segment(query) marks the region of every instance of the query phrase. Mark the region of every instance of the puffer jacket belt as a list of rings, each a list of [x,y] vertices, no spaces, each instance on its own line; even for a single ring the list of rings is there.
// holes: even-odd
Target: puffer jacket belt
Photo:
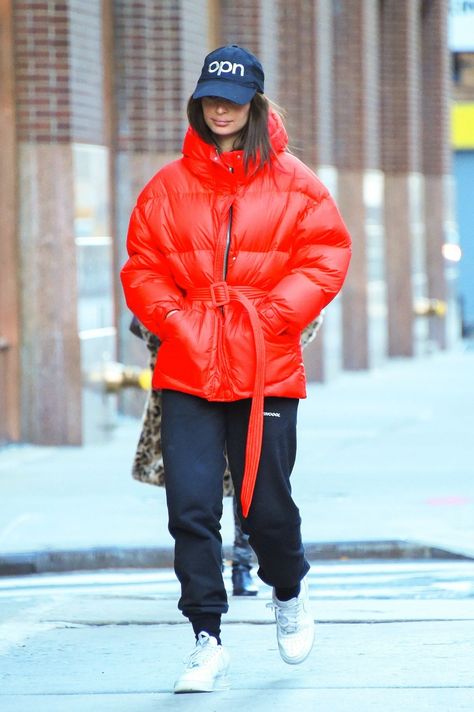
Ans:
[[[190,300],[209,301],[216,308],[227,305],[232,300],[240,302],[248,314],[253,334],[256,358],[256,367],[253,394],[248,427],[245,466],[241,494],[241,501],[243,516],[247,517],[251,504],[256,481],[262,445],[264,401],[265,366],[265,343],[261,323],[256,309],[251,299],[260,298],[266,295],[265,291],[247,286],[235,286],[223,281],[214,283],[206,287],[195,288],[188,290],[187,296]]]

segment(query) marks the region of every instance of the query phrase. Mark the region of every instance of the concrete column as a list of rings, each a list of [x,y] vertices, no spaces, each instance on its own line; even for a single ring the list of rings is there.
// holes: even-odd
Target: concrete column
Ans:
[[[278,5],[277,17],[278,31],[278,93],[279,101],[286,113],[285,119],[290,141],[290,150],[314,170],[316,168],[318,148],[317,140],[318,134],[317,108],[319,104],[317,94],[316,57],[317,49],[316,4],[305,0],[298,0],[291,3],[281,1]],[[322,331],[320,331],[317,340],[311,343],[304,352],[304,361],[308,380],[321,380],[323,376],[323,368]],[[267,72],[273,71],[273,67],[268,67]]]
[[[277,4],[274,0],[260,0],[260,27],[259,50],[259,57],[266,72],[265,87],[265,91],[268,97],[277,102],[279,101],[279,53],[280,49],[278,40],[279,34],[279,24]]]
[[[22,380],[22,438],[31,442],[47,444],[79,444],[82,438],[80,354],[76,314],[77,298],[75,274],[75,249],[73,229],[73,177],[71,149],[69,145],[45,145],[23,142],[19,145],[19,193],[21,200],[19,215],[22,324]]]
[[[454,279],[449,274],[442,255],[442,245],[449,240],[447,233],[450,199],[449,193],[450,155],[448,132],[449,128],[449,59],[447,41],[447,22],[448,4],[447,0],[424,0],[421,5],[422,38],[423,154],[423,168],[425,180],[426,265],[428,281],[428,295],[432,298],[444,300],[448,303],[448,319],[432,317],[429,322],[429,333],[431,340],[441,348],[446,348],[449,342],[448,333],[454,331],[449,326],[450,322],[457,320],[457,309],[455,300]]]
[[[386,0],[382,3],[381,26],[381,79],[382,165],[384,172],[384,210],[388,307],[388,352],[390,356],[412,356],[417,349],[416,340],[415,322],[413,307],[415,299],[426,294],[424,260],[418,261],[416,246],[420,240],[419,227],[424,224],[423,204],[420,200],[421,159],[420,140],[420,28],[418,3],[411,0]]]
[[[335,166],[334,145],[334,82],[333,17],[331,0],[318,0],[314,5],[315,13],[314,38],[315,46],[315,89],[314,93],[315,111],[315,129],[313,140],[316,147],[315,171],[336,201],[338,200],[338,173]],[[342,335],[343,328],[342,319],[342,298],[340,294],[326,310],[323,325],[315,341],[308,348],[305,357],[308,377],[315,380],[326,381],[338,375],[342,368],[343,362]]]
[[[34,4],[20,1],[13,4],[14,14],[17,126],[18,216],[18,246],[20,282],[21,340],[21,439],[43,444],[78,444],[81,440],[81,383],[80,350],[77,323],[77,292],[74,236],[73,171],[71,145],[72,131],[70,95],[69,32],[69,5],[64,2],[59,9],[54,3]]]
[[[17,177],[16,154],[16,124],[14,74],[14,43],[12,13],[12,4],[10,0],[0,2],[0,73],[2,80],[0,84],[0,134],[2,138],[2,159],[0,163],[0,406],[0,443],[7,441],[18,441],[20,437],[20,382],[19,353],[20,343],[19,302],[17,289],[18,259],[16,221],[16,181]]]
[[[382,361],[385,355],[385,295],[381,190],[382,177],[379,171],[378,70],[379,51],[378,44],[379,29],[378,4],[367,0],[333,4],[334,33],[333,38],[335,69],[334,105],[334,141],[335,163],[338,170],[338,203],[353,238],[353,256],[343,293],[344,367],[348,369],[364,369]]]

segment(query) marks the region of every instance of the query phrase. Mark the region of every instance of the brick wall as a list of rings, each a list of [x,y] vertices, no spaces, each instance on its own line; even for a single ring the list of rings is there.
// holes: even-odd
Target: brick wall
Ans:
[[[279,42],[280,23],[278,5],[274,0],[245,0],[239,3],[235,3],[228,0],[221,0],[219,13],[220,23],[219,44],[223,45],[231,43],[236,43],[250,50],[260,59],[265,73],[265,94],[275,101],[280,103],[279,64],[280,51]]]
[[[332,165],[334,157],[333,115],[334,77],[333,44],[333,17],[331,0],[318,0],[315,5],[316,17],[315,16],[316,32],[315,40],[316,46],[316,63],[315,72],[316,90],[315,95],[317,118],[317,129],[314,138],[317,145],[316,160],[318,164]]]
[[[365,167],[372,169],[380,167],[380,105],[379,100],[380,96],[379,77],[380,72],[379,59],[380,34],[379,19],[379,3],[372,0],[363,0],[362,5],[362,39],[363,43],[361,80],[362,86],[362,104],[361,108],[364,118]]]
[[[163,151],[178,150],[182,140],[181,124],[175,120],[182,110],[181,99],[179,48],[179,0],[156,3],[151,0],[142,1],[116,0],[114,5],[115,67],[117,112],[118,124],[117,149],[125,151]]]
[[[69,42],[68,38],[69,28],[68,4],[64,3],[17,0],[14,5],[15,64],[16,68],[17,127],[19,140],[67,142],[71,140],[70,88],[69,79]]]
[[[89,0],[85,2],[81,0],[69,0],[70,89],[71,132],[73,140],[99,144],[105,143],[104,122],[104,77],[103,73],[101,0]]]
[[[449,55],[447,47],[447,0],[421,0],[422,45],[423,141],[423,172],[426,174],[443,175],[450,171],[449,118]]]
[[[333,34],[335,67],[334,72],[334,98],[335,162],[338,168],[350,169],[373,168],[379,166],[378,93],[378,5],[372,0],[346,0],[333,4]]]
[[[334,4],[333,13],[334,79],[334,120],[335,143],[334,151],[335,163],[338,168],[357,169],[365,165],[362,97],[363,98],[361,55],[362,51],[362,18],[359,8],[360,2],[349,0],[344,4],[339,2]]]
[[[203,62],[204,56],[210,51],[207,43],[208,37],[208,28],[207,5],[206,0],[181,0],[180,28],[181,26],[180,39],[181,85],[182,90],[181,113],[181,131],[183,135],[187,127],[187,118],[184,110],[187,100],[194,90]]]
[[[157,3],[152,0],[135,1],[115,0],[113,4],[115,49],[114,53],[117,127],[117,148],[121,151],[170,153],[180,151],[186,122],[185,105],[199,74],[203,58],[208,49],[207,40],[208,29],[207,4],[204,0],[169,0]]]
[[[316,142],[315,138],[317,133],[315,103],[316,84],[315,79],[315,4],[310,0],[295,0],[295,3],[279,2],[279,67],[280,87],[279,94],[282,105],[287,111],[287,122],[290,138],[290,144],[294,153],[311,165],[316,164]]]
[[[50,0],[18,0],[13,4],[14,16],[17,116],[18,139],[26,141],[57,143],[66,143],[76,140],[103,143],[103,103],[100,0],[57,2]]]
[[[259,1],[249,0],[241,0],[238,3],[233,0],[221,0],[220,9],[220,28],[222,44],[238,44],[248,49],[258,56],[260,49],[260,32],[261,10]]]
[[[381,23],[381,95],[382,154],[382,167],[388,171],[415,171],[420,169],[421,151],[420,112],[421,108],[420,59],[420,30],[418,2],[411,0],[385,0],[382,4]]]

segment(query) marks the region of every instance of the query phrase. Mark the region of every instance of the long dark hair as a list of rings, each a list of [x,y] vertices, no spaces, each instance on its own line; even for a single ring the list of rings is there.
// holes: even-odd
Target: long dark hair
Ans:
[[[244,167],[247,172],[250,162],[257,162],[257,168],[260,169],[270,162],[273,152],[268,129],[268,116],[270,107],[281,116],[283,112],[263,94],[256,93],[250,103],[249,116],[247,123],[234,141],[233,150],[243,150],[244,156]],[[205,122],[202,110],[201,100],[190,97],[187,107],[188,120],[191,126],[206,143],[213,145],[219,150],[219,146],[214,135]]]

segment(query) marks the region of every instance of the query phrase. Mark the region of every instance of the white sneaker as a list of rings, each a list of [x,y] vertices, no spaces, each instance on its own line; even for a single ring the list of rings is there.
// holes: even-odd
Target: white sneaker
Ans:
[[[310,607],[308,583],[305,577],[301,582],[301,588],[299,596],[286,601],[278,601],[273,588],[272,602],[266,605],[274,610],[277,627],[277,637],[280,655],[284,662],[291,664],[298,664],[304,661],[310,653],[314,642],[314,622]]]
[[[211,692],[217,690],[230,688],[227,676],[230,658],[228,653],[220,644],[219,646],[216,639],[205,632],[200,632],[198,637],[195,648],[187,660],[185,668],[175,684],[174,693],[203,692]]]

